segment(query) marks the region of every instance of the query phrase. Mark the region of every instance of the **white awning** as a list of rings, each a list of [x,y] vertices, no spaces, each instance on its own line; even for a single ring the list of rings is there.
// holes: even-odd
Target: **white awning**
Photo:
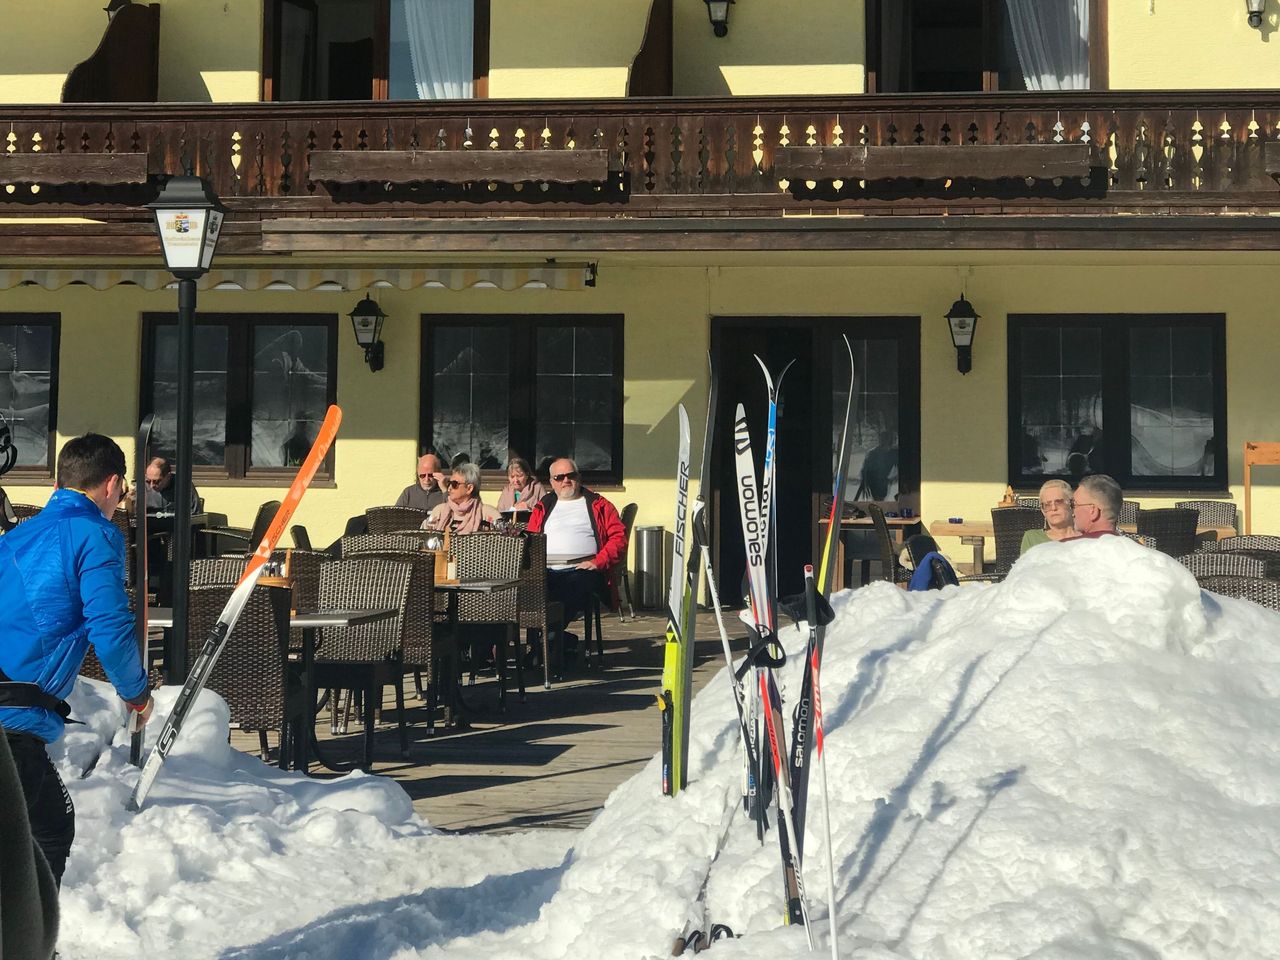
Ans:
[[[595,265],[586,262],[494,265],[479,264],[441,265],[423,268],[242,268],[213,269],[197,282],[199,290],[240,290],[357,291],[374,287],[394,287],[404,291],[421,288],[443,288],[454,290],[473,288],[492,288],[504,290],[545,289],[576,291],[595,285]],[[132,285],[155,291],[177,283],[166,270],[104,267],[80,269],[0,269],[0,291],[22,286],[38,286],[51,291],[78,283],[101,291],[119,285]]]

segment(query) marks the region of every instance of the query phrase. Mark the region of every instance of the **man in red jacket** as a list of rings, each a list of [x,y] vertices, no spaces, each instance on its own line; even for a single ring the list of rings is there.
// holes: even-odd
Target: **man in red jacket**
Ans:
[[[628,544],[625,527],[614,505],[598,494],[582,486],[578,468],[572,459],[562,458],[552,463],[550,470],[552,491],[534,506],[527,527],[528,531],[545,533],[547,538],[548,572],[548,600],[564,604],[564,621],[566,625],[585,614],[592,593],[602,593],[611,587],[611,570],[626,553]]]

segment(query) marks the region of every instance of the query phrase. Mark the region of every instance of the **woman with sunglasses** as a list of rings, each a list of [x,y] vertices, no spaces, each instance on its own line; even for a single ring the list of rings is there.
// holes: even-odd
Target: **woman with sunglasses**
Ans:
[[[428,519],[422,523],[422,528],[459,534],[473,533],[491,527],[500,517],[498,510],[480,501],[480,470],[474,463],[462,463],[454,469],[446,483],[446,502],[434,508]]]
[[[1040,508],[1045,519],[1044,528],[1037,530],[1029,530],[1023,536],[1020,548],[1020,555],[1024,555],[1028,550],[1037,545],[1051,541],[1060,541],[1077,536],[1073,524],[1072,487],[1063,480],[1054,479],[1044,483],[1039,491]]]
[[[532,469],[527,461],[519,457],[511,457],[508,466],[508,482],[500,494],[497,507],[500,512],[528,511],[548,493],[540,482],[534,477]]]

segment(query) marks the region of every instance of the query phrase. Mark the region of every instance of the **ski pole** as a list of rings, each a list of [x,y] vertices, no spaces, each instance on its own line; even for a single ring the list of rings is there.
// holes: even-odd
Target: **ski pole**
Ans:
[[[827,874],[828,913],[832,960],[839,960],[836,927],[835,891],[829,793],[828,795],[824,745],[824,734],[819,676],[820,672],[820,644],[814,644],[808,668],[811,672],[814,732],[814,744],[819,766],[821,791],[823,799],[825,844]],[[811,632],[823,629],[817,625],[817,598],[812,565],[805,565],[806,591],[806,612]]]

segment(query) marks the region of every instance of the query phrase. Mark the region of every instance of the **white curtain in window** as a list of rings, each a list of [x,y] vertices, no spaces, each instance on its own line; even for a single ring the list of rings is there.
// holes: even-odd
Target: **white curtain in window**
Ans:
[[[1028,90],[1074,90],[1087,89],[1089,85],[1089,54],[1088,45],[1089,27],[1088,0],[1005,0],[1011,24],[1014,42]]]
[[[414,84],[419,99],[464,99],[473,97],[473,64],[474,0],[396,0],[403,8]]]

